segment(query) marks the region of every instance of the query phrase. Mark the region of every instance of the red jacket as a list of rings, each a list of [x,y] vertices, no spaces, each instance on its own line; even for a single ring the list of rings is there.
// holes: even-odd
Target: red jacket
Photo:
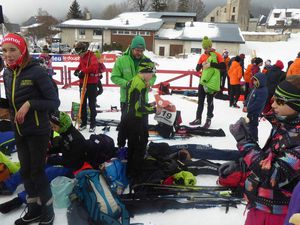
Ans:
[[[99,77],[97,75],[99,70],[98,67],[98,60],[94,53],[90,51],[88,51],[82,56],[80,56],[80,62],[77,68],[77,70],[83,71],[82,72],[86,75],[88,75],[88,79],[87,83],[90,84],[97,84],[98,82]],[[83,79],[80,79],[80,84],[82,84],[83,83]]]

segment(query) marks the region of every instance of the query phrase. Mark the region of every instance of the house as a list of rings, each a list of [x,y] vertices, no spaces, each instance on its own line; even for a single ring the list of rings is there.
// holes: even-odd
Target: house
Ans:
[[[213,22],[232,23],[237,23],[242,31],[247,31],[248,29],[250,14],[249,9],[250,11],[250,0],[227,0],[227,4],[224,6],[219,6],[212,10],[203,20],[205,22]]]
[[[140,35],[145,38],[147,49],[153,52],[154,48],[154,38],[157,31],[162,27],[172,27],[181,26],[187,21],[195,20],[196,13],[165,12],[129,12],[127,13],[123,13],[116,17],[110,20],[100,20],[96,19],[86,20],[82,20],[74,19],[65,21],[56,26],[61,29],[61,36],[62,42],[67,43],[71,46],[80,41],[87,42],[100,42],[102,45],[116,43],[121,44],[123,51],[129,46],[132,39],[135,35]]]
[[[201,53],[201,43],[204,36],[208,36],[213,42],[213,46],[217,51],[222,52],[225,48],[229,50],[230,54],[239,54],[239,46],[245,42],[241,32],[237,24],[223,23],[192,22],[186,22],[184,27],[180,29],[160,29],[155,37],[155,53],[162,56],[174,56],[183,53]]]
[[[288,9],[275,9],[271,10],[267,19],[266,24],[266,30],[269,31],[286,32],[286,31],[294,33],[300,32],[300,8],[298,9],[290,9],[286,8]]]

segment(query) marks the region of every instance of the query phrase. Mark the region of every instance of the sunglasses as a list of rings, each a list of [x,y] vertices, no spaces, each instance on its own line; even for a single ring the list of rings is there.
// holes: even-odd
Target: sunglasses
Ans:
[[[300,99],[288,99],[283,97],[273,96],[273,100],[275,101],[277,105],[283,105],[289,102],[293,102],[300,103]]]

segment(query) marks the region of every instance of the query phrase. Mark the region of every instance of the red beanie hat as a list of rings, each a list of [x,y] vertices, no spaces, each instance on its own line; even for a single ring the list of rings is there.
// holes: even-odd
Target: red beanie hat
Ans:
[[[14,45],[18,48],[21,53],[21,55],[19,59],[17,60],[15,65],[7,65],[10,67],[14,67],[20,65],[22,62],[24,57],[27,50],[27,46],[25,41],[22,37],[18,35],[13,33],[10,33],[4,37],[1,45],[3,46],[3,44],[9,43]]]
[[[277,60],[275,64],[275,66],[282,70],[284,67],[284,65],[282,61],[281,60]]]

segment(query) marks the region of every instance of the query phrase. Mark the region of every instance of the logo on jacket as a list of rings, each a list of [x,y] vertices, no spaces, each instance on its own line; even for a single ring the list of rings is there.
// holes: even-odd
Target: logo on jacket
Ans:
[[[33,85],[33,81],[31,80],[22,80],[20,86],[32,86]]]

